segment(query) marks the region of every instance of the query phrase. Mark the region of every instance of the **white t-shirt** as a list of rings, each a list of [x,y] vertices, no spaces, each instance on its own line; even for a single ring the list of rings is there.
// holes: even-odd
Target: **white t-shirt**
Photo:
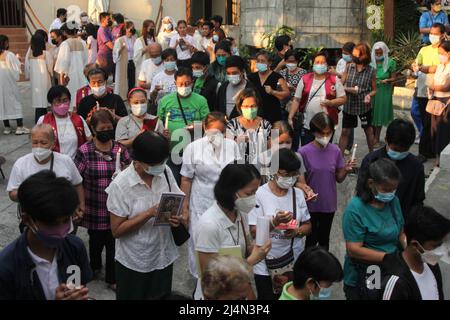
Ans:
[[[155,218],[152,218],[139,228],[117,239],[116,244],[115,259],[121,264],[127,268],[142,273],[147,273],[157,270],[161,270],[172,264],[178,257],[178,250],[174,242],[170,227],[168,226],[153,226]],[[153,178],[152,184],[151,188],[142,180],[135,170],[134,165],[132,164],[119,174],[105,191],[108,195],[107,202],[108,211],[119,217],[131,219],[160,203],[162,193],[172,192],[182,194],[169,167],[165,166],[170,185],[170,189],[164,174]]]
[[[439,300],[439,293],[436,279],[433,273],[429,267],[425,262],[424,265],[424,270],[422,274],[419,274],[411,270],[411,272],[415,279],[420,291],[423,300]]]
[[[177,91],[177,89],[174,75],[169,75],[164,71],[160,72],[154,76],[151,86],[150,91],[150,93],[154,91],[156,85],[160,85],[163,89],[158,93],[157,98],[157,103],[166,95]]]
[[[44,293],[47,300],[55,300],[56,292],[57,287],[59,286],[58,271],[57,256],[55,255],[53,260],[54,261],[50,262],[34,254],[28,246],[27,248],[28,252],[32,260],[36,267],[36,271]]]
[[[170,46],[171,48],[175,48],[177,53],[178,60],[187,60],[191,58],[192,54],[190,50],[189,49],[183,50],[182,51],[180,45],[176,46],[176,48],[175,47],[176,43],[180,38],[184,39],[185,42],[192,46],[196,47],[196,43],[193,37],[189,35],[184,36],[186,37],[181,37],[178,33],[171,38],[170,42]]]
[[[304,127],[309,130],[309,126],[310,122],[314,116],[318,113],[323,112],[327,112],[327,108],[322,108],[320,104],[322,100],[326,100],[326,93],[325,84],[322,83],[326,80],[314,80],[310,92],[310,96],[308,99],[319,89],[317,93],[311,100],[307,105],[305,109]],[[340,97],[345,96],[344,88],[340,79],[336,79],[336,98]],[[303,78],[299,83],[295,95],[296,98],[301,99],[304,86]]]
[[[271,217],[276,216],[276,212],[280,210],[293,212],[293,193],[291,188],[284,197],[279,197],[273,194],[269,188],[269,184],[262,185],[256,193],[256,202],[259,207],[255,207],[249,214],[249,226],[256,226],[257,222],[257,217],[267,216]],[[272,242],[272,247],[267,256],[268,259],[272,259],[281,257],[289,252],[291,243],[291,239],[286,239],[284,236],[284,231],[274,230],[270,234]],[[303,192],[299,189],[295,187],[296,195],[297,216],[295,218],[300,224],[310,220],[310,216],[304,196]],[[303,252],[305,244],[304,238],[295,238],[293,247],[295,260]],[[254,266],[254,273],[260,275],[269,275],[265,262],[264,260]]]
[[[43,170],[50,170],[51,161],[43,165],[39,164],[35,159],[32,153],[30,153],[18,159],[15,163],[11,172],[7,188],[7,192],[17,190],[24,181],[31,176]],[[83,181],[81,176],[72,159],[66,155],[54,152],[54,160],[53,171],[57,177],[63,177],[70,181],[73,186],[80,185]]]
[[[138,80],[141,81],[145,82],[147,84],[151,84],[155,76],[159,73],[164,71],[164,64],[162,63],[158,66],[153,63],[152,59],[147,59],[142,63],[141,68],[139,75]]]
[[[445,85],[446,82],[450,75],[450,63],[449,63],[445,65],[443,64],[439,64],[436,71],[434,75],[434,85],[441,85],[439,86]],[[446,98],[450,97],[450,92],[436,91],[434,91],[434,93],[435,97],[440,98]]]
[[[75,129],[70,119],[70,117],[62,118],[55,117],[57,127],[58,139],[60,147],[60,153],[65,154],[69,156],[74,160],[78,149],[78,140]],[[89,138],[92,136],[91,132],[87,124],[83,118],[81,118],[82,120],[86,137]],[[45,116],[41,116],[39,119],[37,124],[42,124]]]

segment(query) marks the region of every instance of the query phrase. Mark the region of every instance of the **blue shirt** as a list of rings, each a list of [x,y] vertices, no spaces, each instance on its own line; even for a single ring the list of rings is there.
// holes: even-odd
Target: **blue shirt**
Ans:
[[[434,23],[441,23],[445,26],[449,26],[449,22],[447,14],[443,11],[439,11],[437,15],[433,15],[430,10],[429,11],[423,12],[420,18],[419,24],[419,28],[431,28]],[[422,42],[425,43],[430,43],[429,38],[429,34],[423,34],[422,37]]]

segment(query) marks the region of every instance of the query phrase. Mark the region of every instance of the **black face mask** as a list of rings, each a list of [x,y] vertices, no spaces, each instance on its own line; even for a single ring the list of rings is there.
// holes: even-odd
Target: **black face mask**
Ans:
[[[109,20],[108,23],[108,27],[111,27],[113,24],[112,20]]]
[[[136,29],[134,28],[133,27],[130,31],[131,34],[134,35],[136,34]]]
[[[57,45],[58,43],[56,39],[52,39],[51,41],[53,45]]]
[[[353,59],[354,63],[359,64],[361,64],[361,59],[358,57],[353,56]]]
[[[148,34],[150,37],[154,37],[155,33],[155,29],[151,28],[148,33]]]
[[[100,142],[105,143],[109,141],[114,139],[114,130],[105,130],[107,131],[102,131],[96,132],[96,137]]]

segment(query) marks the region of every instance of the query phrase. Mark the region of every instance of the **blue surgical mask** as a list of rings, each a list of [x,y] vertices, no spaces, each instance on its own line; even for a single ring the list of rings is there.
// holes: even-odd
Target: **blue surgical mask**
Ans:
[[[405,159],[409,154],[409,152],[399,152],[389,149],[391,150],[388,150],[387,154],[389,157],[390,158],[395,161],[400,161]]]
[[[166,162],[162,163],[164,164],[153,166],[151,166],[144,170],[148,175],[155,176],[159,176],[163,174],[166,169]]]
[[[195,78],[199,78],[203,77],[204,73],[204,71],[202,70],[193,70],[193,75]]]
[[[159,65],[162,61],[162,60],[161,56],[159,56],[155,58],[151,58],[152,62],[156,65]]]
[[[319,283],[316,281],[317,286],[320,288],[319,295],[317,296],[311,293],[310,296],[310,300],[326,300],[330,299],[332,292],[332,286],[331,286],[328,288],[324,288],[320,287]]]
[[[313,69],[314,72],[320,75],[324,74],[328,70],[328,66],[323,64],[314,64]]]
[[[165,70],[170,71],[174,71],[176,69],[177,65],[176,61],[166,61],[165,60],[164,65]]]
[[[233,47],[232,50],[232,55],[237,56],[239,56],[239,49],[237,47]]]
[[[214,42],[216,43],[219,42],[219,36],[217,35],[213,35],[213,39],[212,37],[213,41]]]
[[[226,61],[227,57],[221,56],[217,56],[216,61],[217,59],[218,64],[222,66],[225,66]]]
[[[376,56],[375,59],[380,62],[383,61],[384,61],[385,57],[384,59],[384,56]]]
[[[353,58],[352,55],[343,54],[342,56],[343,60],[347,62],[348,63],[352,62]]]
[[[396,195],[396,191],[388,193],[382,193],[378,192],[375,196],[375,199],[383,203],[389,203],[395,199]]]
[[[267,64],[262,63],[258,63],[257,62],[256,67],[259,73],[260,72],[265,72],[269,69],[268,68]]]

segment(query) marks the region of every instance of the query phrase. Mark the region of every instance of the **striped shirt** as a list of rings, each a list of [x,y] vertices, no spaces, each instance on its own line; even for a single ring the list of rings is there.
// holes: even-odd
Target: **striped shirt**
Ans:
[[[344,112],[351,115],[359,115],[366,114],[372,108],[371,104],[366,104],[364,101],[365,97],[373,90],[372,85],[372,80],[376,73],[374,68],[369,65],[365,66],[363,70],[359,72],[357,71],[356,64],[352,63],[348,65],[347,72],[347,79],[345,85],[347,87],[353,88],[357,86],[359,90],[359,94],[353,94],[347,93],[347,102],[344,106]]]
[[[83,184],[85,196],[85,214],[80,225],[90,230],[110,230],[110,220],[109,213],[107,209],[107,195],[105,190],[112,181],[112,177],[116,170],[116,158],[120,147],[121,150],[121,168],[122,170],[132,162],[130,158],[127,149],[114,141],[111,153],[104,154],[96,149],[94,142],[88,142],[81,146],[78,151],[74,161],[77,168],[83,178]]]

